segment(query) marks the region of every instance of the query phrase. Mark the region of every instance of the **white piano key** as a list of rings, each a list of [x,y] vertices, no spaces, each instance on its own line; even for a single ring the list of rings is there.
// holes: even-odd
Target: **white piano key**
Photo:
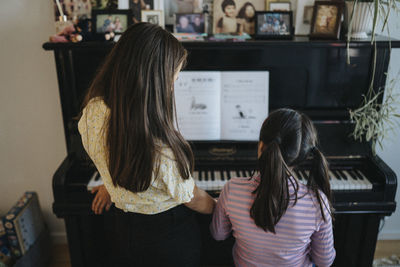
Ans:
[[[331,185],[331,189],[334,190],[340,190],[344,189],[344,186],[341,184],[340,179],[339,181],[330,169],[329,171],[330,181]]]
[[[193,174],[193,178],[196,180],[200,179],[199,178],[199,172],[198,171],[194,171]]]
[[[238,170],[237,173],[238,177],[245,177],[245,176],[241,170]]]
[[[219,190],[222,189],[222,188],[225,183],[222,181],[221,176],[221,171],[217,170],[214,170],[214,176],[216,187],[217,189],[215,190]]]
[[[200,179],[198,183],[198,187],[204,190],[207,190],[206,179],[205,181],[206,177],[206,172],[204,171],[200,171]]]
[[[230,177],[231,179],[234,178],[238,177],[237,176],[236,171],[232,170],[229,171]]]
[[[229,180],[228,172],[225,170],[223,172],[223,177],[225,181],[225,182]]]
[[[207,172],[207,186],[208,190],[215,190],[214,188],[214,184],[212,180],[212,171],[210,170],[208,171]]]
[[[363,189],[363,185],[361,181],[362,180],[357,179],[357,180],[353,178],[347,170],[342,170],[342,172],[347,178],[348,179],[347,182],[350,183],[351,186],[349,187],[352,188],[354,190],[358,190]]]
[[[373,186],[371,183],[363,173],[359,170],[355,170],[362,178],[363,183],[368,187],[366,188],[370,190],[374,187]]]

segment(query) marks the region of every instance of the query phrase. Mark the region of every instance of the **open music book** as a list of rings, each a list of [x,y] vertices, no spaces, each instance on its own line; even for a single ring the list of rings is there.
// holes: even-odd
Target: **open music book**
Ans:
[[[182,71],[179,75],[178,79],[175,83],[175,95],[177,114],[178,126],[185,139],[190,140],[258,140],[260,130],[262,123],[268,115],[269,77],[269,71]]]

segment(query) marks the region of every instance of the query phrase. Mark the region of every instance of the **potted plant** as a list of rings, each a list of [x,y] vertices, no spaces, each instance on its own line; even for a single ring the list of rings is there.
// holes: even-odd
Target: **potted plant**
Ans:
[[[395,117],[400,117],[396,112],[395,106],[399,101],[400,96],[393,93],[397,80],[397,78],[387,82],[385,90],[374,90],[373,85],[374,81],[374,77],[372,77],[367,94],[363,96],[363,100],[359,108],[349,111],[351,119],[355,125],[352,135],[355,139],[360,141],[365,140],[371,143],[374,156],[377,143],[382,147],[382,141],[389,131],[400,125],[396,122]],[[399,0],[346,0],[347,41],[348,47],[351,40],[355,39],[368,37],[366,32],[371,31],[371,41],[372,45],[376,45],[375,34],[377,29],[378,23],[382,23],[382,32],[387,31],[390,41],[390,32],[388,28],[388,22],[391,12],[400,12],[397,6],[400,2]],[[373,73],[375,72],[376,60],[376,47],[374,49],[372,67]],[[379,101],[386,90],[382,103]],[[346,60],[350,63],[349,52]]]

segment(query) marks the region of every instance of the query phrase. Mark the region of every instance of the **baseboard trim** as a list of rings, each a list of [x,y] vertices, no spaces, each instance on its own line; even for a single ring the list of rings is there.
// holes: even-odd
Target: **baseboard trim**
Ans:
[[[64,232],[52,232],[50,235],[51,239],[54,245],[55,244],[67,244],[67,240],[66,233]]]
[[[384,232],[379,234],[378,236],[378,240],[400,240],[400,231],[386,231]]]

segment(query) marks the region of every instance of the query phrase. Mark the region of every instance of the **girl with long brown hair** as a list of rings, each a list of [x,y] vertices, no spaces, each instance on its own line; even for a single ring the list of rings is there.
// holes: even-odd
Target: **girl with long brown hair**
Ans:
[[[302,113],[288,109],[280,109],[271,113],[264,122],[261,130],[258,151],[258,171],[251,178],[234,178],[227,183],[222,191],[215,210],[211,227],[211,232],[215,239],[222,240],[228,237],[232,231],[236,241],[233,251],[235,266],[314,266],[331,266],[335,257],[335,250],[333,246],[332,219],[330,199],[331,194],[326,159],[318,148],[317,133],[310,119]],[[293,169],[306,161],[310,159],[311,167],[306,185],[299,182],[293,173]]]
[[[127,252],[116,262],[116,266],[134,265],[139,266],[195,266],[199,264],[200,250],[199,230],[192,211],[211,214],[216,202],[204,191],[197,188],[191,175],[193,168],[193,155],[189,145],[177,130],[175,124],[175,106],[173,86],[180,70],[185,63],[187,52],[179,42],[169,33],[158,26],[146,23],[139,23],[132,26],[125,31],[106,59],[104,64],[93,81],[83,103],[84,108],[78,126],[84,147],[103,178],[104,185],[93,190],[96,194],[92,204],[93,211],[97,214],[101,214],[104,208],[109,209],[112,201],[122,216],[117,216],[121,231],[121,243],[130,245],[119,250]]]

